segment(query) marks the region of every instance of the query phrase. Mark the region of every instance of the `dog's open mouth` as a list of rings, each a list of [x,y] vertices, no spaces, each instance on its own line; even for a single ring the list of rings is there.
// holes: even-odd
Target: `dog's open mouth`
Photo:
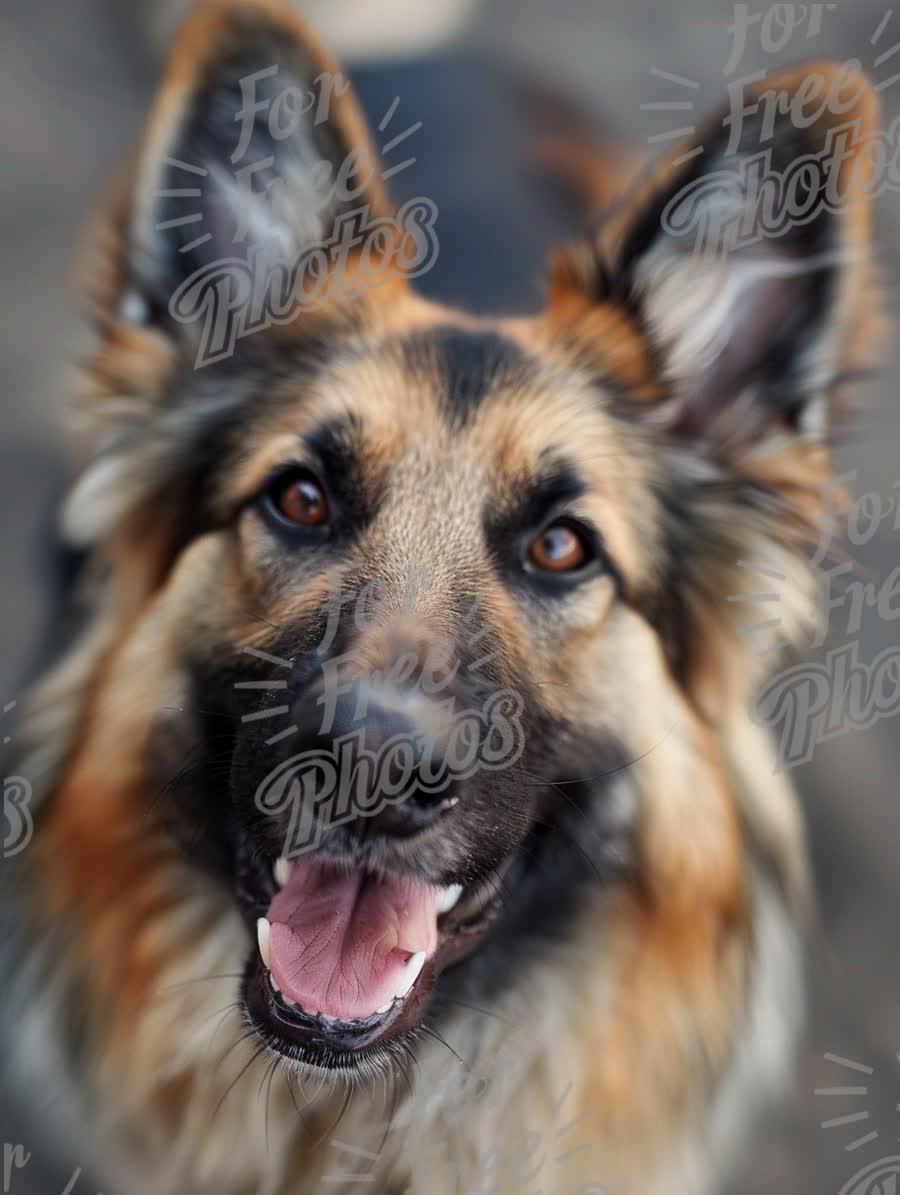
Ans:
[[[460,883],[440,887],[411,876],[376,874],[364,867],[309,855],[290,862],[281,858],[273,867],[275,890],[264,916],[257,920],[258,947],[247,970],[246,1007],[254,1026],[272,1048],[296,1060],[322,1066],[351,1066],[359,1053],[380,1046],[418,1026],[439,973],[478,946],[499,908],[497,877],[465,889]]]

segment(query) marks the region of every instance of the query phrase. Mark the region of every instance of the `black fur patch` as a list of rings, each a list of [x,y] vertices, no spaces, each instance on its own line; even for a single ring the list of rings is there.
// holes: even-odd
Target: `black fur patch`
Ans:
[[[415,374],[427,373],[438,380],[450,411],[464,422],[469,417],[498,383],[513,381],[528,374],[528,357],[514,342],[494,332],[473,331],[450,326],[414,334],[403,341],[402,349],[405,366]]]

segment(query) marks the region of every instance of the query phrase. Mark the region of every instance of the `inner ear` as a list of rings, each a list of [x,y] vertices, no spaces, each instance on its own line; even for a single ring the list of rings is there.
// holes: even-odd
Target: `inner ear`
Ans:
[[[254,249],[264,247],[288,258],[325,239],[333,227],[340,201],[335,175],[350,151],[340,143],[327,122],[319,122],[313,113],[330,108],[333,89],[347,86],[340,77],[322,73],[307,83],[276,49],[260,46],[255,60],[243,51],[217,66],[194,99],[171,152],[163,158],[150,212],[155,236],[145,238],[152,247],[150,262],[174,269],[173,277],[160,279],[161,286],[173,287],[185,274],[224,257],[246,257]],[[357,153],[361,173],[371,176],[375,166],[362,147]]]
[[[753,445],[776,429],[819,439],[828,428],[830,391],[863,348],[869,308],[870,197],[879,107],[866,77],[841,65],[819,63],[760,82],[746,99],[743,121],[736,135],[733,112],[724,109],[702,127],[699,135],[656,164],[591,241],[591,253],[572,256],[560,275],[570,288],[572,283],[629,309],[650,345],[664,388],[656,417],[680,437],[731,445]]]
[[[218,263],[241,263],[262,252],[274,262],[294,263],[304,250],[327,242],[341,214],[352,211],[367,219],[388,213],[377,158],[345,76],[295,15],[274,0],[217,1],[199,6],[178,37],[151,119],[140,160],[130,223],[127,271],[132,288],[154,306],[165,308],[181,283]]]

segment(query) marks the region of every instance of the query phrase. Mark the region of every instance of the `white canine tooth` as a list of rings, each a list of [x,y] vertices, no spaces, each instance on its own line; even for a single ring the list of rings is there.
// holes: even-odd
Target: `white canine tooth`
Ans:
[[[270,924],[266,918],[259,918],[257,921],[257,927],[258,943],[261,957],[267,969],[271,970],[270,957],[270,936],[271,928]]]
[[[382,1015],[386,1013],[391,1007],[393,1003],[393,999],[388,1000],[386,1004],[376,1010],[375,1015]]]
[[[420,973],[426,960],[426,952],[418,952],[409,959],[400,977],[399,987],[395,997],[402,998],[409,993]]]
[[[280,889],[286,884],[290,875],[292,864],[286,857],[279,857],[275,862],[273,870],[275,882]]]
[[[463,886],[460,884],[454,884],[447,887],[438,888],[436,892],[436,910],[438,915],[442,915],[448,912],[458,903],[463,891]]]
[[[280,993],[283,1001],[287,1006],[292,1007],[296,1006],[297,1002],[290,998],[286,995],[284,993]]]
[[[282,994],[279,986],[275,978],[273,973],[269,970],[269,979],[272,986],[276,993]]]

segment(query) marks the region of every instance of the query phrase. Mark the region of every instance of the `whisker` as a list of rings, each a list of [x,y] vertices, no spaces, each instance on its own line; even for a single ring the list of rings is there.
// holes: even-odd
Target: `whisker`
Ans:
[[[250,617],[265,624],[275,631],[280,631],[281,627],[271,621],[263,615],[249,607],[244,607],[244,612]]]
[[[457,1052],[433,1027],[423,1024],[421,1027],[423,1032],[430,1037],[436,1040],[448,1050],[466,1070],[467,1072],[471,1072],[471,1067],[467,1064]]]
[[[393,1060],[403,1076],[405,1080],[411,1097],[413,1097],[413,1089],[411,1080],[399,1057],[395,1055]]]
[[[441,995],[439,998],[442,1003],[454,1005],[479,1013],[487,1017],[498,1020],[505,1024],[512,1026],[514,1022],[494,1011],[482,1008],[464,1001],[453,999],[447,996]]]
[[[264,1134],[267,1152],[270,1150],[270,1137],[269,1133],[270,1113],[270,1107],[272,1088],[274,1077],[278,1069],[280,1061],[278,1055],[275,1055],[271,1066],[268,1072],[268,1083],[266,1091],[265,1104],[264,1129]]]
[[[296,1097],[291,1080],[293,1076],[292,1071],[286,1067],[283,1071],[287,1088],[296,1113],[302,1117],[302,1112],[297,1103]]]
[[[217,1070],[222,1067],[232,1051],[250,1039],[256,1037],[256,1030],[252,1028],[248,1028],[238,1037],[237,1037],[225,1051],[222,1056],[215,1065]]]
[[[243,977],[241,973],[235,972],[233,973],[223,973],[214,975],[195,977],[172,984],[168,985],[158,990],[155,994],[160,995],[170,992],[175,991],[187,986],[198,983],[204,983],[228,979],[235,979],[239,980]]]
[[[353,1093],[352,1087],[348,1087],[338,1116],[332,1125],[324,1132],[321,1135],[312,1146],[313,1150],[317,1149],[323,1142],[334,1134],[343,1118],[349,1106]],[[317,1091],[316,1096],[320,1093]],[[321,1084],[319,1090],[321,1092]]]
[[[260,1045],[226,1090],[217,1104],[212,1117],[214,1121],[225,1101],[237,1085],[239,1081],[243,1078],[254,1064],[266,1053],[267,1049],[266,1045]]]
[[[560,785],[579,784],[584,784],[607,778],[628,770],[646,758],[664,742],[674,732],[674,727],[669,729],[661,739],[646,751],[624,764],[600,773],[585,777],[563,780],[553,780],[525,771],[527,775],[535,776],[537,783],[550,786],[556,788]]]

